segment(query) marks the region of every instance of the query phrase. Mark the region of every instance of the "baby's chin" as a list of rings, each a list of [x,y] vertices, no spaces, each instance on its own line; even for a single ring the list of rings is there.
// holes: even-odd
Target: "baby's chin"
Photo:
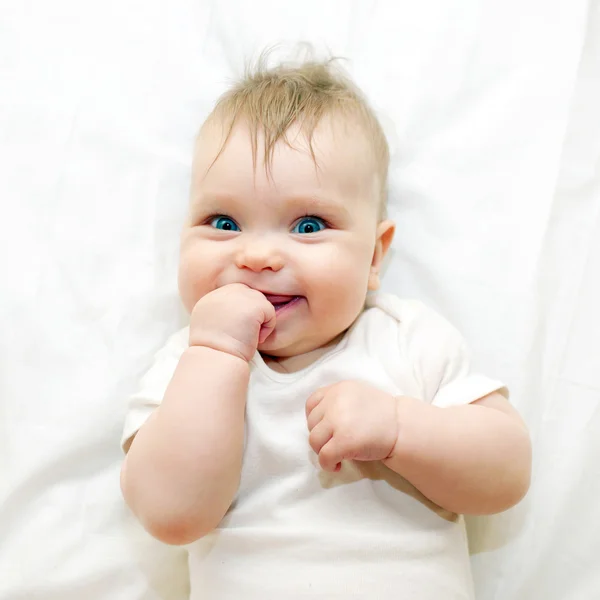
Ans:
[[[275,339],[273,339],[275,334],[273,333],[263,342],[258,344],[257,349],[261,355],[271,357],[275,359],[282,358],[288,358],[298,355],[296,354],[303,353],[296,348],[295,349],[294,344],[282,344]]]
[[[271,339],[273,335],[268,338],[261,344],[259,344],[257,349],[267,364],[271,363],[275,363],[282,367],[284,371],[292,372],[299,370],[308,366],[317,360],[337,343],[343,335],[343,332],[331,340],[326,340],[322,343],[318,340],[295,340],[294,343],[283,344],[283,339],[278,342],[277,338]]]
[[[295,354],[291,353],[280,354],[276,355],[271,352],[261,351],[259,347],[259,351],[266,365],[275,371],[283,373],[291,373],[299,371],[309,366],[318,359],[320,355],[313,351]]]
[[[318,344],[305,340],[289,340],[285,334],[278,334],[276,329],[264,342],[258,345],[257,349],[261,355],[277,360],[282,359],[288,359],[302,355],[313,351],[318,348]]]

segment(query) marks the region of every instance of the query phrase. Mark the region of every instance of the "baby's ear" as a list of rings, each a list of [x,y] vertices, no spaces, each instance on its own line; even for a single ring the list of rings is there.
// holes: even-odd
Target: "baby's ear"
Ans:
[[[395,224],[389,220],[384,220],[379,223],[377,227],[375,246],[369,275],[368,286],[368,291],[376,291],[380,286],[380,273],[384,259],[391,245],[395,231]]]

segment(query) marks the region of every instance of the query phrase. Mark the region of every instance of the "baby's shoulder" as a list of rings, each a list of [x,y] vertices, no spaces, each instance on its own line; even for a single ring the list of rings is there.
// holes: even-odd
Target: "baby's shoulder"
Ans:
[[[356,324],[355,337],[372,346],[387,349],[394,347],[407,359],[418,360],[422,354],[442,353],[452,350],[457,346],[462,344],[462,336],[450,322],[435,310],[418,299],[403,298],[387,293],[376,293],[368,296],[365,308]]]
[[[418,299],[402,298],[390,293],[368,294],[365,305],[365,309],[361,317],[371,326],[381,323],[388,323],[395,322],[405,335],[410,333],[423,332],[430,330],[440,331],[452,327],[448,321],[433,309]]]

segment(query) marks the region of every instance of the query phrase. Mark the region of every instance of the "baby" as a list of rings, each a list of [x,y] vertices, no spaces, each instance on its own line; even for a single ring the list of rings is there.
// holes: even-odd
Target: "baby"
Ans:
[[[192,599],[218,600],[378,599],[453,600],[474,598],[462,514],[487,514],[505,510],[522,499],[530,484],[530,439],[501,382],[471,372],[464,343],[458,332],[439,315],[418,302],[378,293],[382,264],[395,230],[385,211],[388,148],[382,128],[359,90],[329,62],[307,62],[299,66],[259,67],[221,98],[200,131],[194,157],[189,216],[181,238],[179,285],[182,300],[190,315],[190,327],[174,335],[159,353],[130,404],[123,436],[124,460],[121,481],[124,498],[145,529],[167,544],[189,545]]]

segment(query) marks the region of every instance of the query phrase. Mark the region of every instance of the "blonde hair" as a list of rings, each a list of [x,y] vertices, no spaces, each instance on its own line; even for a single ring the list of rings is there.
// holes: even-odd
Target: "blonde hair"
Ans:
[[[323,117],[339,115],[347,119],[354,119],[363,130],[364,136],[373,149],[374,162],[380,182],[380,202],[382,216],[385,212],[389,151],[385,134],[374,112],[361,92],[355,85],[335,64],[337,59],[333,58],[322,61],[309,60],[296,65],[283,63],[271,68],[267,67],[268,53],[263,53],[254,68],[247,68],[243,78],[222,95],[205,123],[220,121],[225,127],[225,136],[220,149],[212,164],[217,160],[223,151],[238,120],[242,120],[248,126],[251,138],[253,162],[256,167],[259,132],[264,136],[263,159],[266,171],[270,172],[275,146],[280,140],[291,146],[287,133],[291,126],[298,123],[306,138],[311,156],[316,166],[318,165],[312,141],[315,129]]]

